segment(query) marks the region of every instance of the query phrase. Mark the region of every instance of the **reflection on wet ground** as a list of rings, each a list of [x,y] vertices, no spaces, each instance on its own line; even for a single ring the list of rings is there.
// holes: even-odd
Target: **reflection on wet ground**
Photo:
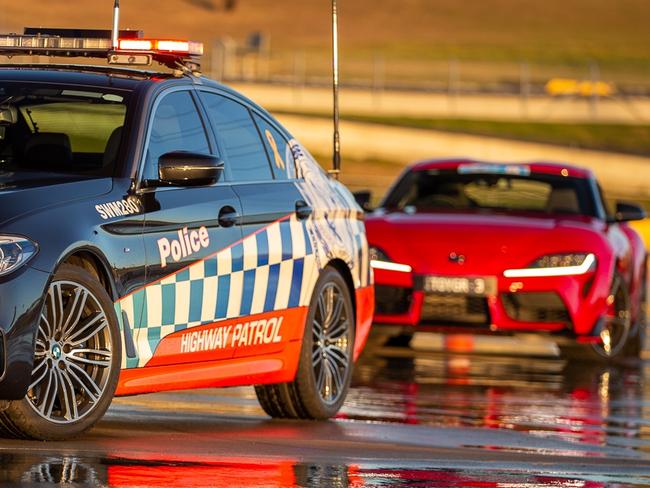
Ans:
[[[404,468],[400,469],[390,469],[359,465],[337,465],[301,463],[293,461],[278,461],[270,463],[239,462],[226,460],[216,463],[169,462],[150,460],[133,460],[120,458],[68,457],[43,456],[0,455],[0,483],[46,486],[51,485],[129,487],[160,487],[181,486],[190,488],[197,487],[323,487],[334,488],[355,487],[432,487],[531,488],[547,486],[558,488],[620,488],[645,486],[649,479],[622,479],[611,476],[598,476],[588,479],[567,475],[536,475],[527,473]]]
[[[342,414],[347,418],[454,427],[475,427],[524,431],[534,436],[600,446],[623,448],[650,454],[650,399],[644,387],[648,364],[641,361],[621,366],[579,362],[570,363],[560,358],[483,355],[455,354],[440,352],[416,352],[410,349],[382,348],[364,356],[355,373],[354,385]]]
[[[46,486],[50,485],[160,487],[180,486],[247,487],[466,487],[529,488],[547,486],[563,488],[618,488],[650,486],[650,400],[644,384],[650,363],[640,362],[617,367],[588,363],[570,363],[555,357],[515,356],[516,349],[497,355],[466,354],[380,347],[365,354],[356,369],[350,394],[337,422],[271,421],[260,410],[252,388],[220,389],[164,393],[116,399],[104,420],[87,436],[64,443],[40,443],[0,440],[0,485]]]

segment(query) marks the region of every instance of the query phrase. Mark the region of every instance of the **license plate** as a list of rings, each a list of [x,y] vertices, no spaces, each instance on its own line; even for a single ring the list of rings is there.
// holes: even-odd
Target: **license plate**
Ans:
[[[447,294],[454,294],[474,296],[486,296],[496,294],[496,277],[476,277],[472,278],[462,277],[425,276],[423,285],[424,291],[428,293]]]

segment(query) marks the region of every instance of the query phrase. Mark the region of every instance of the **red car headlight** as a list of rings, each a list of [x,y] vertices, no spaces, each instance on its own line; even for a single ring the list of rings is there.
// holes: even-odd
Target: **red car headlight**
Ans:
[[[377,269],[409,273],[412,272],[412,266],[405,264],[397,263],[391,260],[385,252],[379,248],[375,247],[370,247],[369,252],[370,264],[373,269]]]
[[[555,254],[542,256],[533,262],[530,267],[518,269],[509,269],[504,272],[504,276],[508,278],[571,276],[581,275],[594,270],[598,261],[593,253],[567,253],[565,254]]]

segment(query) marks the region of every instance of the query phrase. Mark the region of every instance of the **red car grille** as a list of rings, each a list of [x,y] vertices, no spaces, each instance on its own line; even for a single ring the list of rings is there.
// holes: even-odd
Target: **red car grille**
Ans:
[[[524,293],[508,294],[502,295],[503,304],[507,314],[511,319],[524,322],[557,323],[570,323],[570,316],[564,304],[560,298],[556,293],[548,292],[522,292]]]
[[[412,290],[408,288],[383,285],[375,285],[375,313],[383,315],[400,315],[408,313],[411,304]]]
[[[487,300],[482,297],[477,297],[460,295],[442,294],[427,294],[424,298],[421,316],[421,322],[427,324],[443,325],[450,324],[458,324],[478,326],[488,326],[490,322]]]

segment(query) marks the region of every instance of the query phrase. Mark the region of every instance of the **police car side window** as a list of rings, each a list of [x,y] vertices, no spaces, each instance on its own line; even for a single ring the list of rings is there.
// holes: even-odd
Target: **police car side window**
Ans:
[[[158,160],[161,155],[173,151],[188,151],[209,154],[210,150],[206,133],[195,104],[189,92],[185,91],[178,91],[167,95],[161,100],[154,114],[147,152],[143,179],[158,179]]]
[[[210,121],[224,151],[224,156],[234,182],[273,180],[273,176],[267,155],[261,140],[260,135],[248,109],[244,106],[228,98],[210,92],[202,92],[202,96]]]
[[[283,135],[263,118],[254,113],[254,118],[261,132],[263,141],[272,164],[273,171],[276,179],[294,179],[296,175],[295,161],[288,141]]]

